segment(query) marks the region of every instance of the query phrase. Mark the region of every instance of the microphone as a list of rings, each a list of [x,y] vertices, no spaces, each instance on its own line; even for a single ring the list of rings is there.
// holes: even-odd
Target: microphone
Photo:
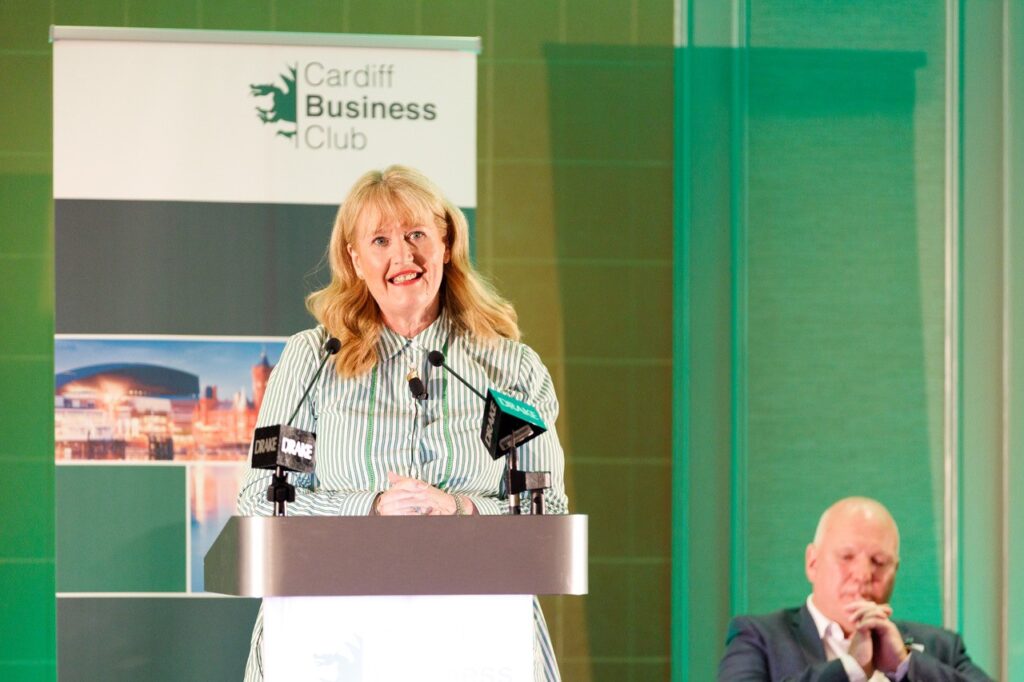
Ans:
[[[447,364],[442,351],[434,350],[428,353],[428,361],[435,367],[442,367],[485,402],[481,431],[481,439],[489,454],[496,460],[507,455],[507,468],[505,476],[511,515],[521,514],[519,495],[524,492],[530,492],[532,514],[544,514],[543,491],[551,486],[550,472],[524,472],[518,469],[518,458],[515,448],[544,433],[548,429],[536,407],[489,387],[485,396]]]
[[[440,350],[433,350],[428,353],[427,359],[435,367],[442,367],[454,376],[465,386],[481,399],[486,401],[486,397],[478,390],[474,387],[465,379],[445,363],[445,356]]]
[[[251,468],[275,470],[275,474],[267,493],[267,499],[276,505],[275,515],[284,516],[284,502],[294,502],[296,489],[287,481],[287,471],[309,473],[315,470],[315,434],[292,426],[292,422],[321,374],[328,359],[340,350],[341,344],[337,338],[331,337],[324,344],[321,362],[298,402],[287,423],[262,427],[255,429],[252,444]]]
[[[415,368],[412,368],[406,376],[409,388],[412,395],[416,400],[425,400],[429,397],[424,384]]]
[[[511,396],[489,388],[486,395],[480,392],[446,363],[444,354],[440,351],[435,350],[428,352],[428,360],[434,367],[442,367],[446,370],[485,402],[481,438],[485,447],[493,459],[498,459],[514,448],[529,441],[545,432],[548,428],[536,408]]]

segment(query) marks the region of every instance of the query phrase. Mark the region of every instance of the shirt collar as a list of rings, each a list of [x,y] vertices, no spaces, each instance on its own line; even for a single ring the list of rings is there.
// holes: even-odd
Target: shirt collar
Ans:
[[[452,323],[443,307],[438,317],[425,329],[411,339],[406,338],[383,325],[378,343],[378,354],[381,361],[390,360],[410,347],[425,353],[434,350],[440,350],[447,342],[452,329]]]
[[[814,621],[819,638],[823,640],[828,636],[838,641],[846,640],[846,637],[841,626],[836,622],[830,619],[819,610],[814,603],[811,595],[809,595],[806,601],[806,605],[811,616]]]

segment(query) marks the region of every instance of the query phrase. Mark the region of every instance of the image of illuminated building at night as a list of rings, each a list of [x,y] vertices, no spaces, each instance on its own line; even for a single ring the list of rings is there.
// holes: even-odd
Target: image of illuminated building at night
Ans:
[[[55,452],[57,461],[82,460],[171,461],[175,460],[244,461],[271,369],[267,342],[230,342],[183,340],[57,339],[55,357],[59,367],[74,361],[74,356],[111,361],[77,366],[55,373]],[[150,356],[153,362],[117,361],[116,355],[134,358]],[[202,379],[205,370],[218,375],[213,381]],[[221,389],[226,382],[238,387],[229,393]],[[278,356],[283,343],[274,342],[272,351]],[[214,346],[207,350],[195,346]]]

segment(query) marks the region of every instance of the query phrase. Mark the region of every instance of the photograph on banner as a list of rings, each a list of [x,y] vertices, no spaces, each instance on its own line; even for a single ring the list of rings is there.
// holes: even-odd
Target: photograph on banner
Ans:
[[[191,566],[189,591],[196,593],[204,591],[203,561],[206,554],[228,521],[236,512],[236,500],[243,480],[249,468],[247,462],[237,463],[212,463],[192,464],[188,465],[189,523],[190,542],[188,559]]]
[[[284,337],[251,338],[104,336],[58,335],[55,340],[55,456],[57,462],[81,462],[124,461],[134,463],[163,463],[204,461],[245,463],[255,422],[269,376],[284,347]]]

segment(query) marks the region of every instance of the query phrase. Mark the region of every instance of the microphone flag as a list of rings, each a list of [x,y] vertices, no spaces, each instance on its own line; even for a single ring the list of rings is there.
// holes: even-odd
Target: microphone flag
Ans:
[[[279,465],[283,470],[305,473],[313,472],[315,468],[315,434],[286,424],[279,424],[255,429],[252,447],[252,468],[265,469],[276,469]]]
[[[536,408],[511,396],[489,388],[487,391],[481,435],[482,442],[493,459],[500,459],[511,449],[529,441],[547,431],[547,426]]]

